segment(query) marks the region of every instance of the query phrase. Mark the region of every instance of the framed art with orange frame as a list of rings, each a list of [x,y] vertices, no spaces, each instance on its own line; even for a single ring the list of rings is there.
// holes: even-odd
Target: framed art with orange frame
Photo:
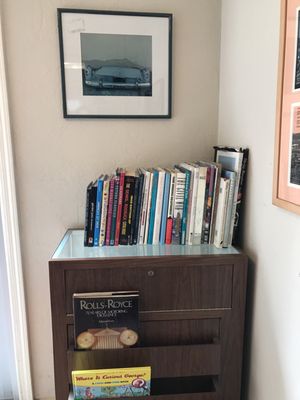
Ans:
[[[278,83],[277,106],[276,135],[275,148],[273,192],[273,204],[293,212],[300,214],[300,0],[282,0],[280,49]]]

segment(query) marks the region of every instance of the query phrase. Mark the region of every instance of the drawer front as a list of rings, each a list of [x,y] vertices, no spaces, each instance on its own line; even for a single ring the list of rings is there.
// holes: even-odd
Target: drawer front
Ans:
[[[231,308],[233,265],[211,266],[161,267],[148,266],[125,268],[107,268],[103,267],[94,269],[66,270],[65,274],[66,296],[66,313],[72,313],[72,297],[73,293],[129,290],[136,290],[140,291],[140,311],[183,310],[225,308]]]

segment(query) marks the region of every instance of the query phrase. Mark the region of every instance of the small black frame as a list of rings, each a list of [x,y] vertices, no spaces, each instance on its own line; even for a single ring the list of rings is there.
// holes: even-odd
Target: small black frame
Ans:
[[[77,9],[57,8],[61,72],[63,111],[64,118],[171,118],[172,110],[172,33],[173,15],[168,13],[155,13]],[[122,43],[122,34],[110,34],[102,33],[101,28],[96,32],[89,33],[89,18],[94,15],[99,15],[102,20],[107,16],[123,17],[128,26],[136,20],[138,33],[143,30],[143,21],[140,17],[153,18],[153,35],[157,35],[155,19],[159,25],[163,20],[168,26],[161,29],[168,36],[161,39],[163,49],[157,49],[154,54],[164,54],[162,58],[165,63],[154,71],[166,71],[162,76],[155,76],[153,69],[153,64],[160,61],[161,57],[152,58],[154,44],[160,47],[160,41],[149,36],[149,28],[150,24],[146,24],[145,34],[129,35],[135,38],[151,37],[151,54],[151,67],[139,66],[127,58],[119,60],[115,58],[111,60],[99,61],[99,65],[94,59],[95,68],[88,66],[83,61],[83,49],[82,32],[90,34],[91,40],[86,47],[91,53],[95,47],[91,45],[98,37],[102,40],[111,40],[115,41],[119,36]],[[77,60],[69,59],[67,55],[71,52],[66,50],[66,46],[72,46],[74,41],[74,49],[79,49],[79,41],[81,46],[81,52],[77,51]],[[70,20],[73,25],[72,29],[64,27],[64,14],[69,14]],[[110,76],[104,76],[104,64],[106,73],[110,67]],[[117,74],[123,78],[115,78],[112,71]],[[108,54],[110,46],[108,45],[104,47]],[[126,51],[119,45],[120,53]],[[117,66],[109,65],[114,62],[119,62]],[[116,24],[118,32],[120,31],[120,24]],[[138,79],[137,83],[130,83],[134,79]],[[129,111],[118,112],[129,107]],[[93,27],[97,25],[92,17]],[[130,19],[126,20],[127,17],[135,17]],[[110,112],[105,112],[108,107]],[[121,22],[119,18],[115,22]],[[127,72],[128,76],[123,77]],[[141,110],[139,114],[136,110]],[[81,101],[83,105],[79,106]],[[103,71],[103,75],[99,74]]]

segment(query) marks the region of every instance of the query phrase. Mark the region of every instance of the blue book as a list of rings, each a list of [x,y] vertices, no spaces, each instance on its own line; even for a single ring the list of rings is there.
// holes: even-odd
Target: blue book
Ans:
[[[103,181],[103,176],[101,175],[98,180],[97,189],[96,202],[95,217],[94,236],[94,246],[99,246],[100,225],[101,217],[102,201]]]
[[[187,223],[188,211],[189,193],[191,178],[191,171],[188,170],[180,166],[176,166],[176,168],[185,173],[186,176],[184,194],[184,200],[182,218],[181,232],[181,236],[180,243],[184,245],[185,243],[186,245],[186,239]]]
[[[153,172],[152,190],[151,195],[151,201],[149,217],[149,226],[148,233],[147,244],[152,244],[153,240],[154,226],[155,214],[156,206],[157,190],[159,173],[158,171],[154,169]]]
[[[164,187],[163,200],[162,215],[161,219],[160,236],[160,244],[165,244],[166,232],[167,216],[169,199],[170,181],[171,174],[167,171],[166,170],[165,177]]]

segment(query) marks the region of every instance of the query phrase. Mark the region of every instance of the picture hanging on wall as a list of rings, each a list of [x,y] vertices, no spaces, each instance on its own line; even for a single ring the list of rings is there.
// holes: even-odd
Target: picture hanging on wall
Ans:
[[[280,53],[279,63],[277,110],[275,151],[274,174],[273,197],[273,204],[293,212],[300,214],[300,0],[282,0]]]
[[[171,118],[172,48],[172,14],[104,11],[71,9],[58,9],[58,19],[61,65],[63,108],[64,118]]]

